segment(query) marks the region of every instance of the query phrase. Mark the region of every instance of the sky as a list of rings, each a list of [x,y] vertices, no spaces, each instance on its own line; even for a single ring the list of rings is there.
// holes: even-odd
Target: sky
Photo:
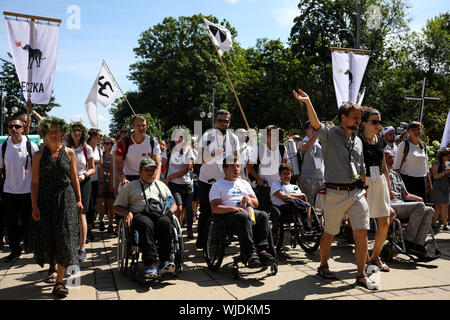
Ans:
[[[159,23],[166,17],[190,16],[194,14],[213,15],[221,21],[226,18],[239,34],[235,39],[243,48],[254,47],[258,38],[279,39],[284,42],[288,40],[295,16],[299,13],[297,0],[157,0],[130,0],[126,1],[112,0],[79,1],[73,0],[0,0],[0,10],[61,19],[56,72],[54,84],[54,94],[56,101],[62,106],[54,109],[48,114],[70,121],[82,121],[87,127],[91,127],[85,108],[84,103],[98,73],[103,59],[107,62],[118,83],[123,91],[136,90],[137,86],[127,78],[129,74],[129,66],[138,60],[133,51],[142,32]],[[410,24],[411,29],[418,31],[425,25],[426,21],[443,12],[449,11],[448,0],[409,0],[410,8],[408,13],[412,20]],[[98,105],[99,128],[108,135],[111,116],[108,109]],[[10,50],[6,32],[5,23],[0,22],[0,58],[6,58]]]

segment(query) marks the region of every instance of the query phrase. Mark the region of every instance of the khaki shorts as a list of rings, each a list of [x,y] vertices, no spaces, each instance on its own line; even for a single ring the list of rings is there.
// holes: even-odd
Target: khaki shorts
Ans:
[[[370,230],[369,217],[369,208],[366,200],[364,196],[366,191],[360,189],[356,189],[351,191],[340,191],[328,188],[326,190],[324,209],[325,232],[332,235],[337,235],[340,230],[341,223],[346,213],[347,214],[352,225],[352,230]]]

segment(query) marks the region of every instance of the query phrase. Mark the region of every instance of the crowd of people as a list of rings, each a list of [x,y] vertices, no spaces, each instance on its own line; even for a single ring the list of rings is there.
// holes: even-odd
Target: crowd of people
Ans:
[[[282,215],[288,215],[297,209],[305,213],[314,205],[319,189],[325,194],[321,217],[325,227],[320,244],[320,264],[317,275],[327,279],[337,278],[327,264],[334,237],[339,234],[346,218],[353,231],[357,270],[356,283],[370,289],[377,289],[365,272],[368,265],[376,265],[383,273],[391,270],[379,256],[394,217],[409,219],[405,235],[407,251],[424,260],[430,259],[425,244],[430,227],[440,228],[438,220],[447,231],[450,197],[450,148],[443,146],[429,169],[426,145],[421,139],[424,128],[419,122],[410,122],[403,137],[398,137],[393,127],[383,128],[381,115],[378,110],[348,102],[339,107],[337,117],[340,125],[336,126],[319,119],[307,94],[300,90],[293,92],[296,99],[305,103],[309,119],[304,127],[304,139],[297,135],[286,141],[281,128],[270,125],[259,131],[242,129],[231,131],[231,113],[221,108],[215,114],[215,128],[193,138],[185,127],[177,127],[167,133],[167,141],[147,135],[147,120],[145,115],[135,115],[129,125],[124,125],[115,137],[106,137],[99,128],[88,129],[80,122],[67,123],[60,118],[36,116],[39,121],[37,130],[44,142],[40,147],[29,140],[24,131],[31,123],[30,119],[11,118],[8,123],[9,138],[1,145],[0,170],[3,179],[2,208],[1,244],[8,242],[10,253],[4,260],[11,263],[19,259],[23,251],[33,253],[38,265],[50,264],[45,282],[54,283],[53,294],[61,299],[69,294],[64,282],[67,267],[86,261],[86,243],[95,240],[93,229],[116,236],[119,220],[138,230],[146,278],[155,278],[158,274],[175,272],[175,264],[170,258],[172,214],[186,229],[186,239],[194,239],[197,249],[204,249],[207,239],[207,221],[213,215],[221,215],[227,225],[236,225],[242,260],[252,269],[272,263],[275,259],[268,249],[271,205],[279,207]],[[370,218],[376,219],[378,225],[372,250],[369,255],[367,232],[370,228]],[[197,218],[198,222],[196,236],[192,225]]]

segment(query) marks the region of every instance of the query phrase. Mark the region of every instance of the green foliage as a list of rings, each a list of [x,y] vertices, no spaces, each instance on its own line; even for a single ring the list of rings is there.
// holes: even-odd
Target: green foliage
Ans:
[[[50,131],[52,125],[55,125],[60,128],[63,133],[65,134],[69,134],[70,130],[70,126],[67,124],[65,120],[55,117],[47,117],[40,121],[39,124],[38,129],[38,133],[42,139],[43,138],[44,138],[48,131]]]

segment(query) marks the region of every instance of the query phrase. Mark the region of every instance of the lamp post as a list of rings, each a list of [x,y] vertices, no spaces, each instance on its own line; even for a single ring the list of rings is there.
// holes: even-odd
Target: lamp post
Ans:
[[[213,87],[212,98],[212,102],[207,102],[205,101],[200,104],[200,108],[203,108],[204,105],[208,106],[208,110],[207,114],[203,109],[200,113],[200,116],[202,119],[206,117],[209,119],[211,119],[211,127],[214,128],[214,117],[215,113],[214,106],[214,96],[215,90]]]
[[[4,123],[4,119],[5,115],[6,114],[10,111],[11,111],[11,115],[12,115],[18,112],[20,110],[15,106],[14,106],[9,110],[6,106],[6,102],[8,98],[13,98],[19,103],[20,103],[20,99],[17,97],[13,95],[9,95],[2,99],[1,98],[0,116],[1,125],[0,130],[2,137],[4,133],[4,129],[3,127]]]

